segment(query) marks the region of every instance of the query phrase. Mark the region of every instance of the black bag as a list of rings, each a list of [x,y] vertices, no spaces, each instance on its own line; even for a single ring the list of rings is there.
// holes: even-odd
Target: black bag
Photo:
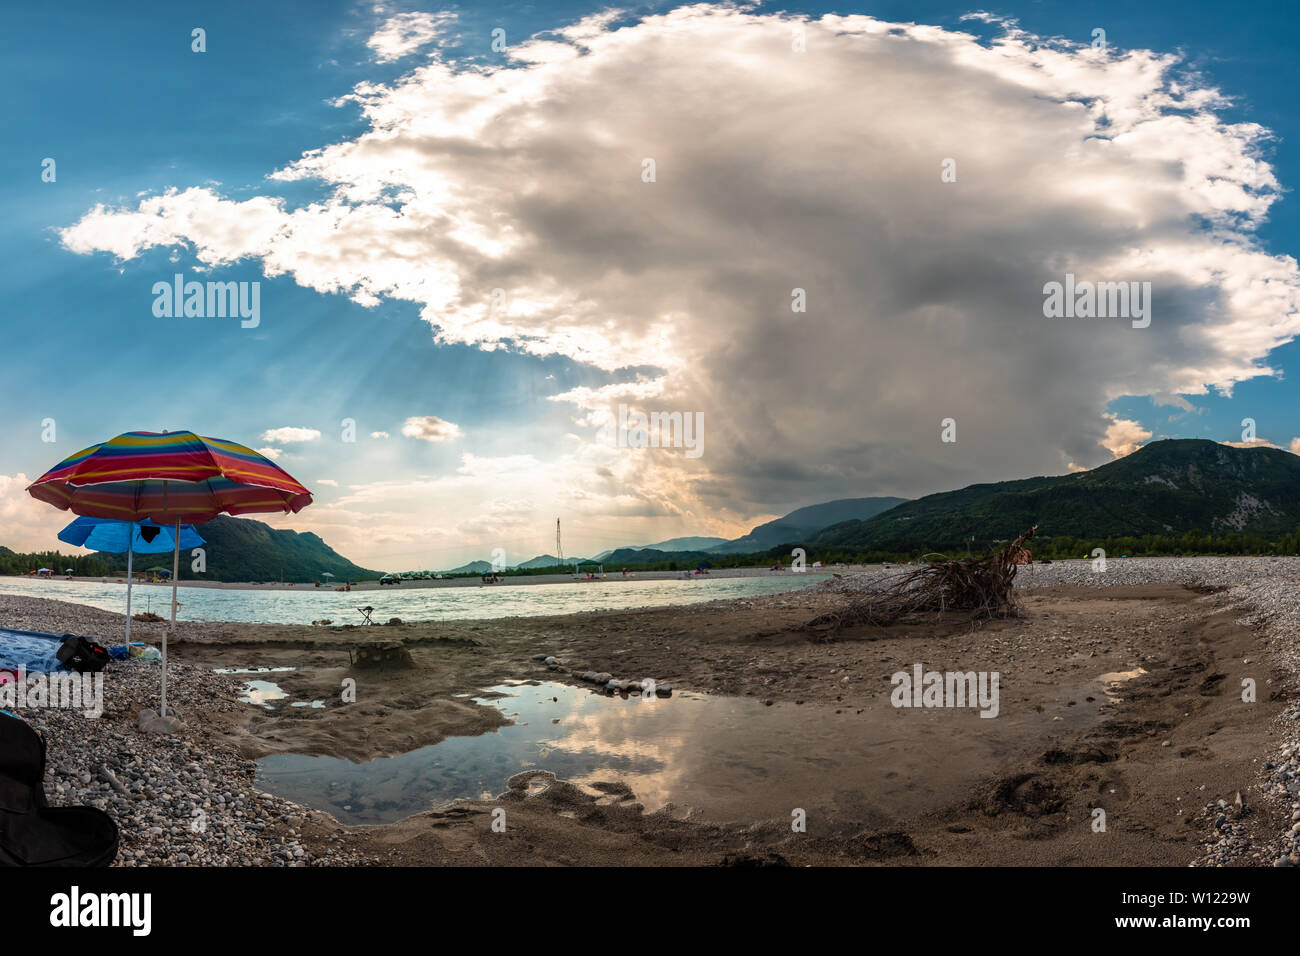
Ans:
[[[111,659],[109,652],[101,646],[87,638],[69,634],[64,635],[64,639],[56,655],[59,661],[68,669],[83,673],[101,671]]]
[[[119,842],[118,827],[107,813],[92,807],[49,808],[43,789],[46,749],[44,740],[24,721],[0,710],[0,866],[107,866],[115,859]]]

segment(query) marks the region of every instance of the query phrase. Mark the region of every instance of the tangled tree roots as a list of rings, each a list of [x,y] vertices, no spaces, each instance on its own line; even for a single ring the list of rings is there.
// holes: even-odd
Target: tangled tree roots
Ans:
[[[809,628],[817,632],[822,640],[830,639],[843,628],[858,625],[889,625],[911,614],[926,612],[968,611],[973,621],[1018,614],[1014,583],[1017,568],[1030,559],[1024,544],[1036,532],[1036,524],[1020,535],[1004,549],[979,559],[931,561],[890,586],[871,592],[809,622]]]

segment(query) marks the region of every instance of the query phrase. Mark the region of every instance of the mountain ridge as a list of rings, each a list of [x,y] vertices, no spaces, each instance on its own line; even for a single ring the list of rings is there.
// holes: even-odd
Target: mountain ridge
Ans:
[[[865,520],[842,522],[819,530],[808,542],[815,547],[889,551],[962,546],[972,537],[981,542],[1007,540],[1036,523],[1040,537],[1120,537],[1124,536],[1240,533],[1268,538],[1290,533],[1300,526],[1300,455],[1268,447],[1239,448],[1203,439],[1169,439],[1150,443],[1124,457],[1085,472],[978,484],[922,497]]]
[[[188,550],[182,549],[180,580],[190,579],[239,582],[284,580],[302,583],[321,580],[323,584],[330,581],[322,575],[329,573],[338,581],[378,577],[381,572],[360,567],[336,552],[316,533],[274,528],[258,520],[221,515],[195,528],[205,541],[203,546],[206,569],[202,574],[191,571],[192,559]],[[171,567],[171,554],[136,556],[136,568],[141,567],[142,560]],[[125,568],[126,556],[98,553],[94,555],[113,568]]]

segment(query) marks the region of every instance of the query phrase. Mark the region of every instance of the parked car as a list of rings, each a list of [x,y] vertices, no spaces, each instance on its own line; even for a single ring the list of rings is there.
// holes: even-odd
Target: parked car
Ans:
[[[385,574],[379,581],[380,585],[400,585],[402,579],[399,575],[393,574]]]

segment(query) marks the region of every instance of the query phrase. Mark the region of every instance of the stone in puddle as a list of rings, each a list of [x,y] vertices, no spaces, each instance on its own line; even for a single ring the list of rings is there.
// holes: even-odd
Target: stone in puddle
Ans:
[[[545,661],[547,658],[549,656],[543,653],[535,654],[531,657],[531,660],[536,661]]]
[[[557,778],[553,772],[541,770],[527,770],[514,775],[507,780],[507,785],[510,790],[519,790],[526,789],[533,780],[539,779],[549,784],[555,783]]]

